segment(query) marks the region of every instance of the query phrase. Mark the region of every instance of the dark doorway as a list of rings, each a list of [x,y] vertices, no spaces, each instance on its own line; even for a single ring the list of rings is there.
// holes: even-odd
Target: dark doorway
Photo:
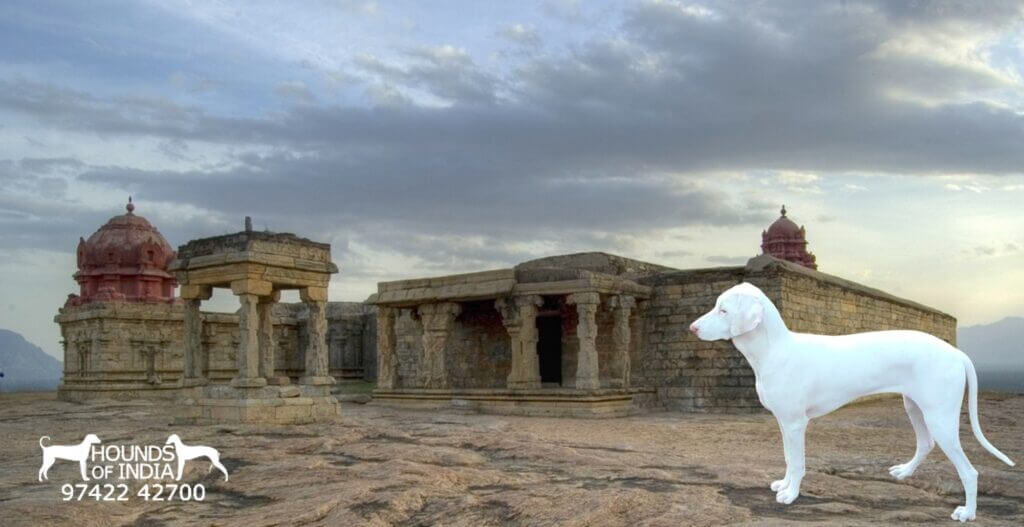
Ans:
[[[562,322],[561,317],[557,316],[543,316],[536,319],[538,334],[537,350],[539,357],[540,374],[542,383],[562,383],[561,364],[562,359],[561,354]]]

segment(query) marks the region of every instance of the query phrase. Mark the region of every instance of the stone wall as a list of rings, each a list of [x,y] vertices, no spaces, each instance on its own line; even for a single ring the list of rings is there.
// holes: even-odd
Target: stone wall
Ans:
[[[60,324],[64,343],[64,378],[60,389],[62,398],[75,400],[99,397],[131,398],[136,397],[174,397],[183,366],[183,310],[181,304],[146,304],[111,302],[63,308],[54,320]],[[236,351],[239,343],[237,314],[203,312],[203,370],[214,383],[227,383],[236,373]],[[304,324],[301,304],[280,304],[274,311],[274,337],[276,342],[275,369],[297,380],[304,370]],[[353,328],[374,319],[372,308],[353,303],[330,303],[328,329],[336,332],[335,348],[342,350],[336,358],[371,357],[375,365],[375,348],[364,348],[365,331]],[[346,367],[352,363],[336,363],[332,356],[330,363],[332,370],[354,371],[357,378],[364,372]]]
[[[930,333],[954,345],[956,341],[955,319],[948,315],[904,301],[895,301],[887,295],[874,295],[865,288],[855,289],[795,273],[786,273],[781,277],[782,287],[781,312],[789,327],[794,331],[835,335],[885,329],[912,329]]]
[[[446,360],[447,373],[450,385],[459,388],[505,388],[511,368],[511,351],[509,335],[503,324],[501,314],[494,308],[493,301],[461,303],[462,312],[456,319],[449,337]]]
[[[414,319],[415,314],[413,309],[404,308],[399,310],[395,323],[395,331],[396,339],[395,344],[398,366],[398,377],[397,386],[404,388],[417,387],[422,351],[422,329],[418,320]]]
[[[645,347],[631,366],[633,386],[655,388],[657,397],[643,399],[648,403],[674,410],[691,411],[753,411],[760,407],[753,385],[753,372],[741,354],[728,341],[702,342],[688,332],[688,325],[710,309],[721,292],[744,280],[743,267],[665,273],[646,281],[645,285],[654,286],[647,308],[641,315],[645,329]],[[754,282],[771,296],[771,285]]]
[[[448,339],[445,354],[445,362],[449,385],[454,388],[504,388],[511,368],[511,353],[509,336],[502,322],[501,314],[493,307],[493,300],[460,303],[462,311],[453,324]],[[395,323],[396,351],[398,358],[399,388],[419,388],[419,374],[423,351],[422,330],[411,309],[401,309]]]
[[[655,388],[658,397],[645,400],[669,409],[689,411],[758,411],[761,407],[754,389],[753,373],[746,361],[729,341],[703,342],[688,333],[688,325],[710,309],[721,292],[742,281],[747,281],[759,287],[779,308],[788,326],[794,331],[836,334],[889,329],[914,329],[928,332],[955,344],[956,319],[928,307],[867,287],[766,256],[752,259],[746,266],[672,272],[646,278],[642,282],[653,287],[653,294],[643,315],[645,344],[633,363],[633,386]]]

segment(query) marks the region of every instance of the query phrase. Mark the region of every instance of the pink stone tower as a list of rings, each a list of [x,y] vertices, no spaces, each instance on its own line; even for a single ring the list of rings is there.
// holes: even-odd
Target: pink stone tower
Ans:
[[[762,242],[761,247],[764,254],[799,264],[811,269],[817,269],[816,259],[813,253],[807,251],[806,231],[803,226],[799,226],[786,216],[787,211],[783,204],[781,211],[781,215],[767,230],[762,232]]]
[[[166,269],[175,256],[175,252],[165,238],[144,218],[133,213],[135,207],[129,196],[126,214],[113,217],[86,240],[80,238],[77,251],[77,262],[78,270],[73,276],[80,286],[80,295],[70,295],[66,304],[71,306],[106,301],[141,302],[157,303],[174,301],[175,278]]]

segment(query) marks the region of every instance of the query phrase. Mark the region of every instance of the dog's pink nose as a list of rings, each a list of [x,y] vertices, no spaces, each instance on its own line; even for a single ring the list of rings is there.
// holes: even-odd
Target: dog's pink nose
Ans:
[[[698,332],[698,328],[696,324],[693,324],[689,326],[689,330],[692,334],[697,335]]]

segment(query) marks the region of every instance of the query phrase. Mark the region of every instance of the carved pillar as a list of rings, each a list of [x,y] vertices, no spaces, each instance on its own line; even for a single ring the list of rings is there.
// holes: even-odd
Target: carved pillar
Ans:
[[[335,381],[329,374],[328,353],[326,339],[326,311],[327,287],[308,287],[300,290],[300,298],[307,305],[308,315],[306,327],[307,333],[307,347],[305,353],[305,373],[300,379],[300,384],[313,385],[333,385]]]
[[[609,371],[610,385],[625,388],[630,387],[630,373],[631,367],[629,351],[631,336],[630,320],[631,312],[636,304],[634,297],[625,295],[619,295],[611,298],[610,304],[613,314],[613,321],[612,340],[614,346]]]
[[[273,385],[286,385],[290,383],[289,377],[282,375],[278,375],[275,370],[276,343],[273,337],[273,328],[272,313],[274,304],[280,300],[280,291],[275,291],[270,295],[259,297],[257,308],[259,323],[258,337],[259,357],[259,376],[266,379],[267,383]]]
[[[212,287],[206,286],[182,285],[180,294],[184,301],[183,328],[183,372],[181,384],[186,387],[207,384],[208,380],[204,376],[202,360],[202,339],[203,323],[200,309],[202,300],[210,299],[212,292]]]
[[[377,311],[377,327],[378,335],[377,340],[378,362],[378,389],[393,389],[397,387],[398,381],[398,359],[395,346],[396,340],[395,327],[397,308],[378,306]]]
[[[451,328],[455,319],[461,311],[461,305],[448,302],[422,305],[417,308],[420,317],[423,330],[423,359],[421,363],[421,386],[425,388],[449,388],[446,366],[446,347]]]
[[[511,352],[511,367],[506,386],[510,389],[541,389],[541,378],[539,368],[539,360],[536,349],[538,338],[536,323],[537,310],[544,303],[539,295],[527,295],[507,299],[503,298],[496,300],[495,307],[501,313],[504,325],[510,336]]]
[[[596,346],[597,329],[596,314],[600,301],[600,295],[595,292],[585,292],[568,295],[566,303],[575,304],[578,316],[577,331],[579,346],[577,358],[575,388],[580,389],[596,389],[600,388],[598,357]]]
[[[232,291],[238,296],[241,307],[239,311],[239,345],[236,355],[237,373],[230,385],[241,388],[255,388],[265,386],[268,382],[259,375],[259,318],[257,310],[259,296],[272,294],[272,285],[268,282],[252,280],[239,280],[232,283]]]

